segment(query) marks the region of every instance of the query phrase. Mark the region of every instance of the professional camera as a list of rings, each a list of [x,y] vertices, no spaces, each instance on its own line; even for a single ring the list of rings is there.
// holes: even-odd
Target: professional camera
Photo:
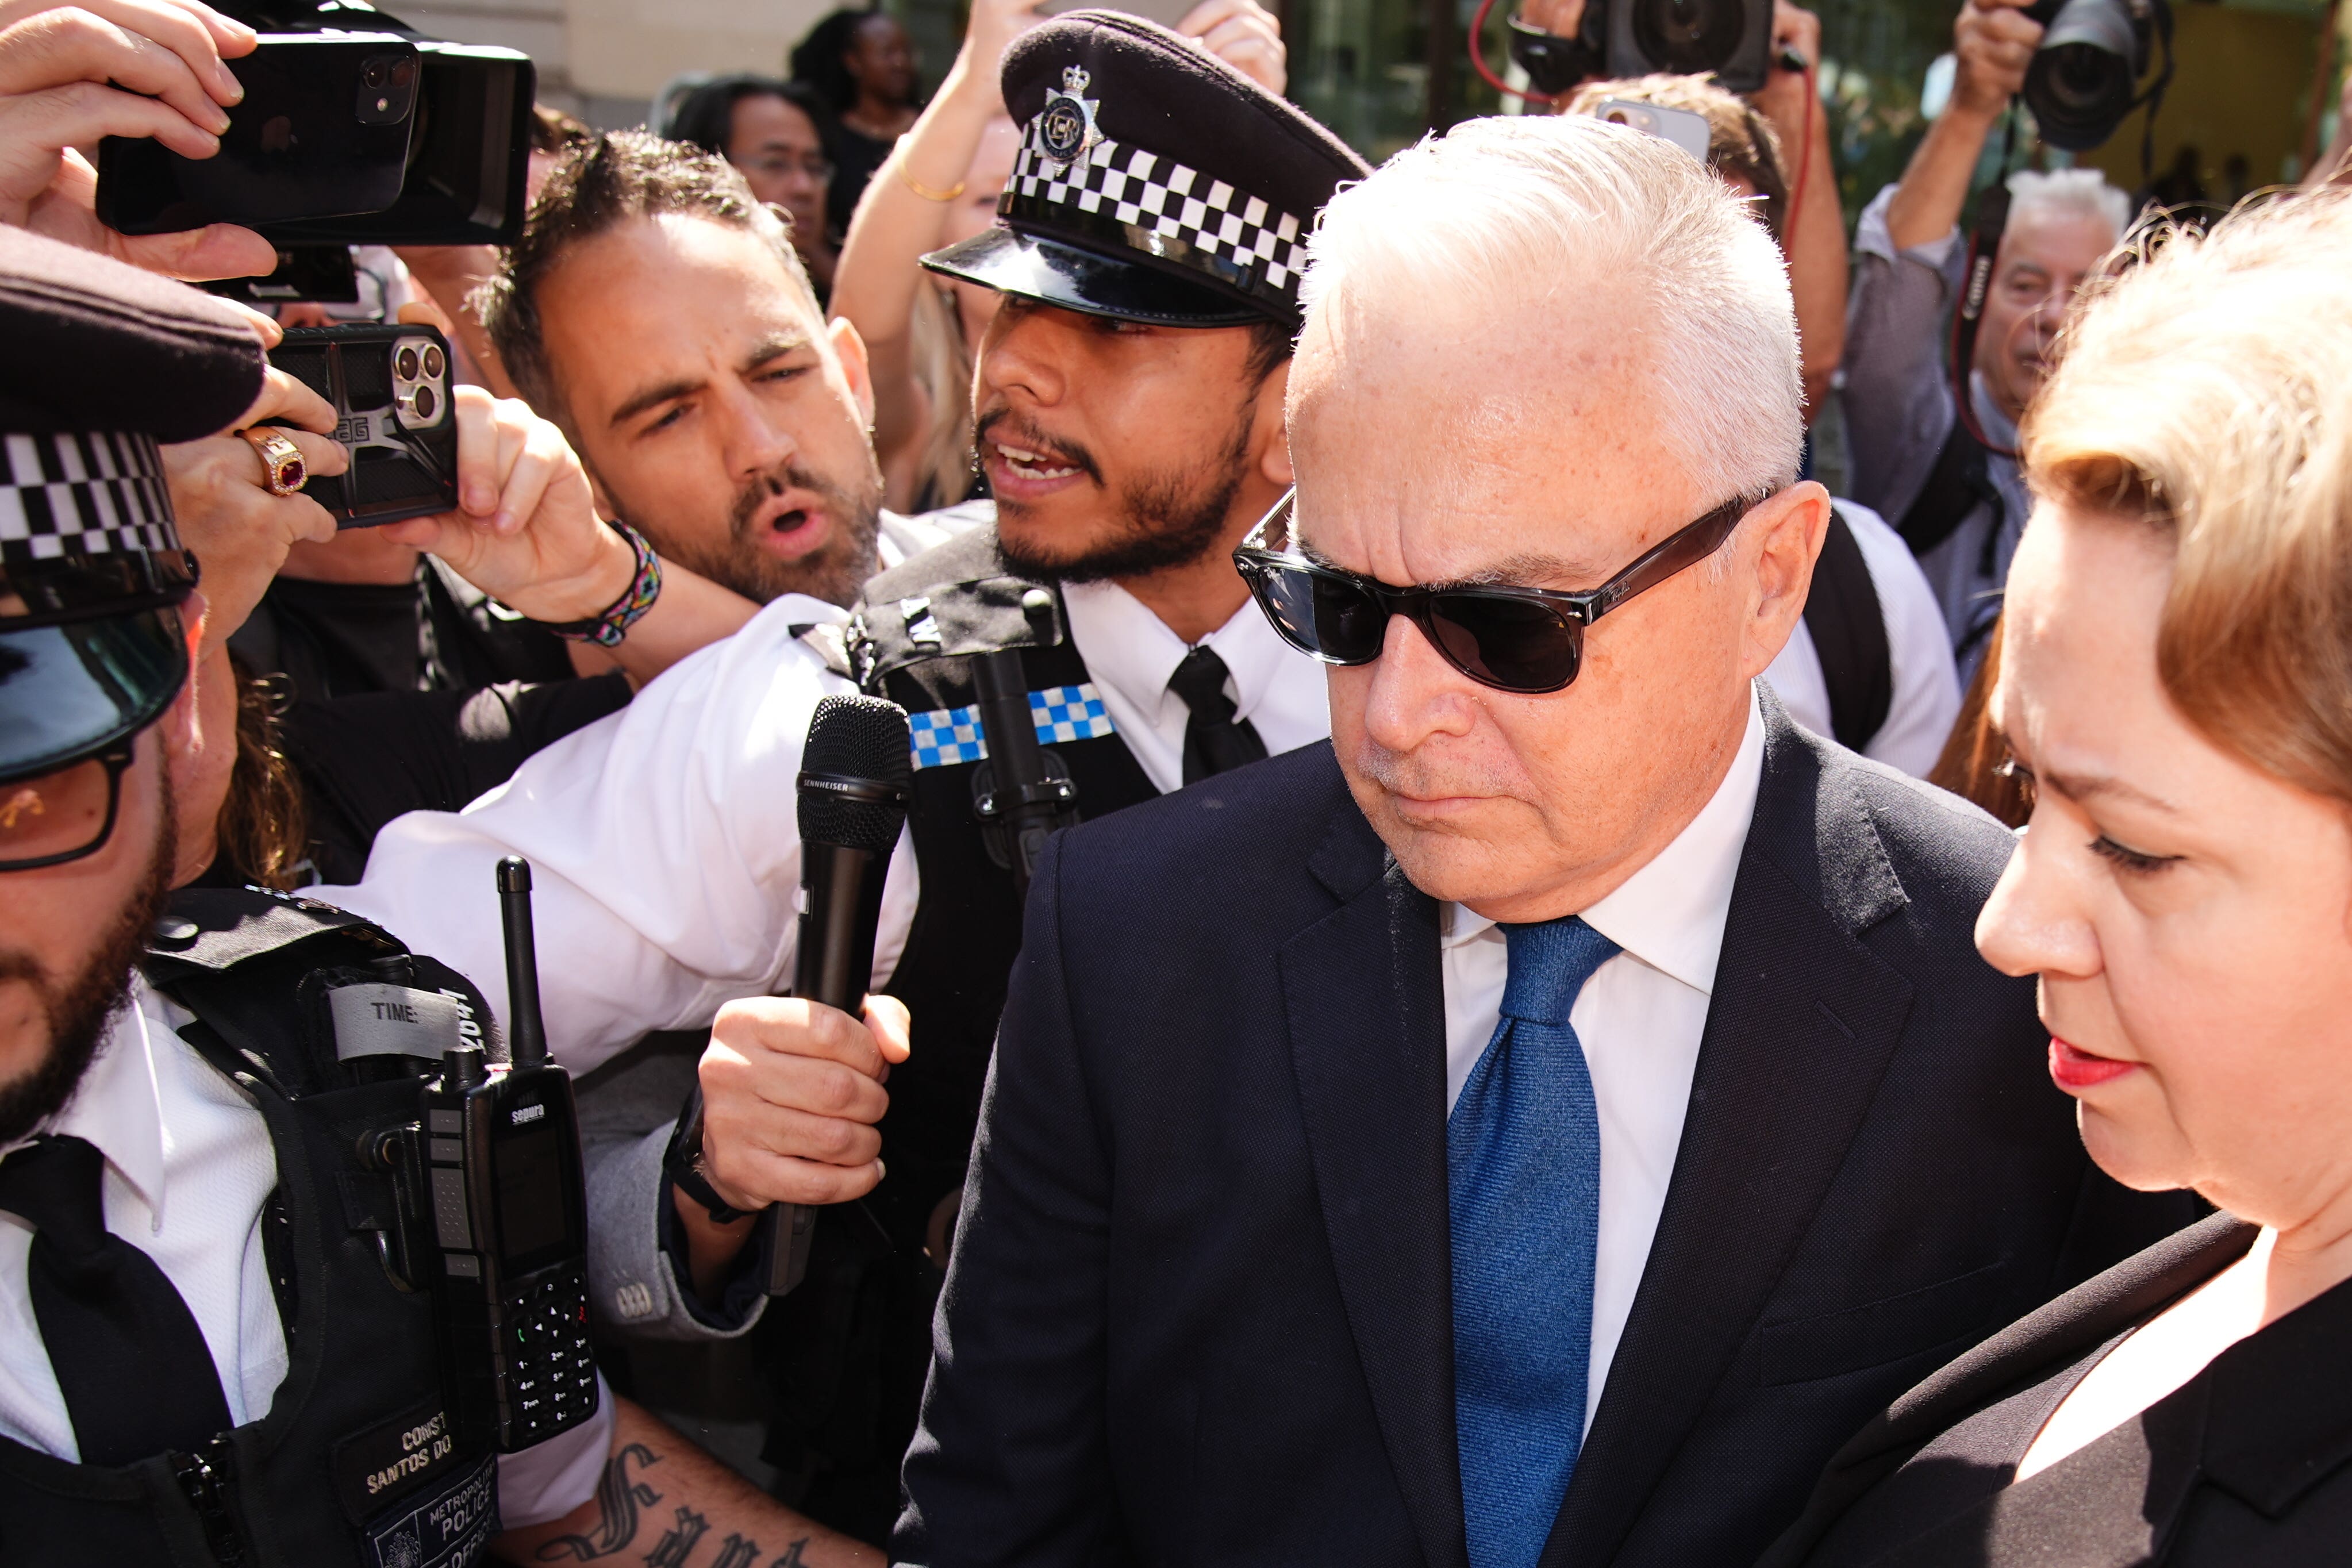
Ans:
[[[97,201],[100,218],[126,235],[175,232],[217,222],[248,226],[288,250],[357,244],[471,245],[511,243],[523,221],[535,72],[529,58],[515,51],[437,41],[358,0],[260,0],[223,7],[263,34],[253,52],[226,63],[246,89],[213,158],[185,159],[150,139],[110,137],[101,142]],[[280,270],[299,274],[299,258],[290,254]]]
[[[1736,93],[1754,92],[1765,84],[1769,67],[1772,7],[1769,0],[1589,0],[1575,37],[1559,37],[1513,18],[1509,25],[1512,54],[1537,91],[1557,96],[1594,77],[1628,78],[1656,72],[1713,75],[1725,89]]]
[[[2034,116],[2043,140],[2054,147],[2078,153],[2105,144],[2123,120],[2144,101],[2137,88],[2149,67],[2154,36],[2160,28],[2166,38],[2166,76],[2170,74],[2170,17],[2166,0],[2041,0],[2025,13],[2046,28],[2029,68],[2021,96]]]

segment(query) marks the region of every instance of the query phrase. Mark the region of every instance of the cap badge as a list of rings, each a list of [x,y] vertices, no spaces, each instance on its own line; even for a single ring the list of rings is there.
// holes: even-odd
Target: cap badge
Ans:
[[[1102,138],[1097,124],[1097,102],[1084,96],[1090,84],[1090,74],[1082,67],[1075,65],[1064,68],[1062,89],[1048,93],[1036,123],[1038,142],[1045,157],[1065,167],[1080,162]]]

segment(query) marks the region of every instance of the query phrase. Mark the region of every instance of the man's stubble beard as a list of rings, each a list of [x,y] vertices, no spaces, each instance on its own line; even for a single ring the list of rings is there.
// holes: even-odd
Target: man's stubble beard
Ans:
[[[698,536],[679,535],[639,521],[640,513],[624,508],[623,517],[646,531],[660,555],[761,605],[787,594],[802,594],[845,607],[858,600],[865,582],[879,570],[877,547],[882,483],[879,468],[868,456],[869,481],[858,494],[790,463],[742,488],[731,505],[725,542],[713,547]],[[755,513],[771,497],[791,487],[818,495],[838,525],[837,536],[814,552],[789,563],[768,554],[751,536]]]
[[[1017,516],[1021,508],[999,501],[999,550],[1006,563],[1021,574],[1072,584],[1138,577],[1197,564],[1222,542],[1234,500],[1249,476],[1249,442],[1255,418],[1255,401],[1246,404],[1228,440],[1207,459],[1184,471],[1147,473],[1122,485],[1118,493],[1119,520],[1108,536],[1090,542],[1075,552],[1056,551],[1034,535],[1007,532],[1001,521],[1008,510]],[[975,461],[980,442],[1002,419],[984,422],[975,433]],[[1088,454],[1074,454],[1089,471],[1098,472]]]
[[[29,954],[0,947],[0,981],[25,983],[48,1021],[49,1039],[43,1060],[31,1073],[0,1086],[0,1145],[21,1140],[68,1104],[104,1041],[113,1016],[127,1000],[132,968],[147,946],[152,927],[168,902],[176,856],[175,808],[168,769],[159,770],[159,824],[147,868],[89,960],[64,985],[56,984]]]

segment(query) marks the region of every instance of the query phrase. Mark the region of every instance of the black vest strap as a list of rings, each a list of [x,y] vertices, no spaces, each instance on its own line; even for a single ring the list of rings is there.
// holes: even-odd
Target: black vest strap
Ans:
[[[1891,708],[1893,689],[1890,647],[1882,605],[1859,545],[1844,518],[1833,508],[1803,614],[1821,664],[1829,698],[1833,738],[1851,750],[1862,751],[1884,726]]]
[[[1990,501],[1998,508],[2001,500],[1989,475],[1987,452],[1956,415],[1929,473],[1915,500],[1895,526],[1915,555],[1923,555],[1946,541],[1978,506]]]

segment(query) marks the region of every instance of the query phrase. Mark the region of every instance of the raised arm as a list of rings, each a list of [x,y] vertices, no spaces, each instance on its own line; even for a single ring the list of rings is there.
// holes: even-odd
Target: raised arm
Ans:
[[[2022,13],[2030,0],[1967,0],[1954,24],[1956,75],[1949,103],[1925,134],[1905,173],[1886,214],[1888,235],[1897,252],[1933,242],[1952,232],[1958,223],[1983,147],[1996,121],[2020,89],[2044,29]]]
[[[1790,169],[1790,203],[1783,235],[1799,329],[1808,421],[1824,406],[1843,352],[1848,288],[1848,251],[1826,115],[1813,83],[1819,67],[1821,29],[1818,16],[1782,0],[1776,3],[1773,43],[1776,58],[1767,81],[1753,100],[1756,108],[1773,126]],[[1791,49],[1807,63],[1804,71],[1782,69],[1777,57]]]
[[[971,23],[956,60],[929,104],[865,189],[838,260],[831,312],[854,323],[867,350],[876,403],[874,435],[877,455],[887,473],[902,454],[919,445],[932,417],[928,396],[915,375],[911,342],[917,289],[931,286],[919,258],[944,245],[950,204],[961,196],[986,126],[1003,112],[999,85],[1002,55],[1013,38],[1036,20],[1035,0],[973,0]]]

